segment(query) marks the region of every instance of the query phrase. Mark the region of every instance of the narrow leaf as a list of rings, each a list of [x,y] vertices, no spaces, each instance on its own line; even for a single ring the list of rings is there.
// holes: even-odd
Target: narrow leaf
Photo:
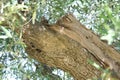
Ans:
[[[36,15],[36,11],[34,11],[33,14],[32,19],[32,23],[35,24]]]
[[[9,38],[12,38],[12,36],[10,32],[11,31],[8,31],[5,27],[1,26],[1,28]]]

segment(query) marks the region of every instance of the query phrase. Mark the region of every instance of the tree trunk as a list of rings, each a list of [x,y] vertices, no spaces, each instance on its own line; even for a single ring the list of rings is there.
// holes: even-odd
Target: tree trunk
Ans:
[[[25,32],[23,37],[25,42],[27,46],[26,50],[29,55],[33,58],[37,60],[50,66],[59,68],[72,74],[75,79],[78,80],[85,80],[90,79],[94,77],[99,77],[102,72],[102,71],[95,68],[95,67],[88,63],[88,60],[93,60],[103,68],[105,69],[108,68],[114,72],[118,78],[119,80],[120,78],[120,55],[116,50],[109,46],[105,43],[100,40],[98,36],[88,29],[87,29],[71,14],[67,14],[57,21],[57,23],[52,25],[35,24],[35,25],[30,24],[26,26]]]

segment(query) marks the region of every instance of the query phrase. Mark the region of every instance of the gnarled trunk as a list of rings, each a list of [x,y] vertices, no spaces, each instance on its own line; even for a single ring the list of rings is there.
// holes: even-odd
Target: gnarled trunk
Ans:
[[[89,79],[93,77],[99,77],[102,71],[98,70],[90,64],[89,65],[88,60],[93,60],[104,68],[108,68],[108,67],[116,73],[119,78],[120,76],[120,54],[118,53],[112,48],[105,43],[104,43],[91,31],[85,28],[72,14],[67,14],[69,15],[66,15],[59,20],[58,20],[56,24],[50,25],[48,26],[50,27],[46,27],[46,25],[37,25],[39,24],[32,25],[30,24],[26,26],[28,26],[25,30],[24,36],[23,37],[25,42],[27,46],[27,50],[26,48],[28,54],[35,59],[48,65],[53,67],[57,67],[66,71],[67,71],[73,75],[76,80],[85,80]],[[47,28],[43,29],[42,28],[43,26]]]

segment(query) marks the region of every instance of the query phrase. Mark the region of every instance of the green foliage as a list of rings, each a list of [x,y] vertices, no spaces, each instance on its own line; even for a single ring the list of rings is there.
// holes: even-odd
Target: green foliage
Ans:
[[[95,33],[100,35],[102,40],[103,39],[107,39],[109,43],[109,44],[113,44],[117,50],[120,50],[120,23],[119,11],[120,9],[120,1],[118,0],[25,0],[24,3],[20,4],[17,3],[17,0],[1,0],[0,3],[0,79],[7,80],[8,80],[9,76],[10,78],[14,78],[22,80],[28,79],[35,80],[39,79],[40,80],[51,80],[51,78],[60,79],[60,77],[58,77],[54,74],[47,72],[47,75],[43,75],[42,72],[44,72],[44,69],[43,64],[37,62],[29,58],[25,52],[25,48],[26,46],[23,41],[22,38],[23,26],[28,23],[32,20],[33,25],[34,24],[36,20],[40,22],[41,17],[44,16],[51,22],[49,23],[53,23],[63,15],[69,12],[74,14],[80,21],[83,24],[87,26],[87,28],[92,29]],[[67,73],[65,73],[65,76],[61,78],[64,80],[72,80],[71,76]],[[98,67],[96,68],[99,68],[99,66],[95,64],[93,65]],[[53,71],[57,71],[57,69],[53,69]]]

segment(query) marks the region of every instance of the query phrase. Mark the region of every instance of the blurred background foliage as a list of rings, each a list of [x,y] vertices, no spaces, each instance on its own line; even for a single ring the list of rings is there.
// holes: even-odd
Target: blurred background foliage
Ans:
[[[92,30],[98,35],[99,35],[101,39],[106,40],[107,40],[109,45],[113,45],[115,49],[119,51],[120,49],[120,1],[118,0],[1,0],[0,3],[0,80],[73,80],[72,76],[68,75],[70,74],[68,73],[56,68],[52,68],[44,64],[38,62],[30,58],[25,51],[26,46],[23,41],[22,37],[22,33],[24,29],[24,25],[32,21],[33,25],[36,21],[40,21],[42,16],[45,16],[49,21],[49,23],[55,23],[57,19],[58,19],[62,16],[67,13],[72,13],[76,16],[78,20],[88,28]]]

